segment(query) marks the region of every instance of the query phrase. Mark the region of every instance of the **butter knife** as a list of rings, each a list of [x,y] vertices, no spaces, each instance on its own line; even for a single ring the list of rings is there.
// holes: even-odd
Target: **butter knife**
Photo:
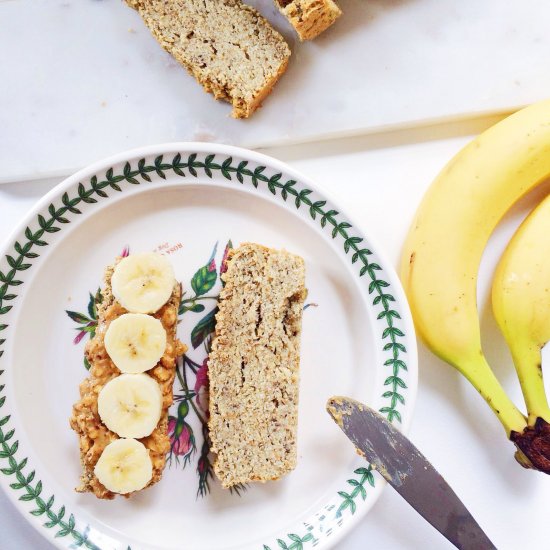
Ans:
[[[496,548],[445,480],[412,443],[381,415],[365,405],[350,398],[342,397],[331,397],[327,403],[327,411],[351,441],[356,448],[401,496],[422,516],[457,548],[464,550],[488,550]]]

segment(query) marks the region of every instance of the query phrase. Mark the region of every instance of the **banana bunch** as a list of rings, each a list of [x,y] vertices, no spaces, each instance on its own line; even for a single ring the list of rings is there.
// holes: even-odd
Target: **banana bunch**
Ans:
[[[516,458],[523,466],[550,473],[550,412],[544,390],[541,366],[541,348],[550,338],[550,263],[547,259],[550,251],[550,199],[545,200],[524,222],[506,249],[495,274],[492,295],[495,317],[510,347],[528,409],[527,418],[512,402],[493,373],[482,351],[477,305],[477,275],[483,251],[491,234],[501,218],[519,198],[550,176],[550,101],[544,101],[517,112],[486,131],[460,151],[441,172],[426,194],[417,212],[404,246],[401,275],[418,333],[432,351],[461,372],[481,394],[501,422],[508,437],[517,447]]]

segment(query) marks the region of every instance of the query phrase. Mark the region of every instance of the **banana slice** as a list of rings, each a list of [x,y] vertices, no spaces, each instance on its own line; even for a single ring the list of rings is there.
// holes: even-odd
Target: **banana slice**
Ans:
[[[107,445],[100,457],[95,467],[94,472],[99,481],[110,491],[121,494],[125,494],[143,489],[152,478],[152,462],[147,449],[142,443],[133,439],[118,439]]]
[[[150,435],[159,422],[162,410],[162,393],[157,381],[145,374],[123,374],[108,382],[102,389],[98,396],[98,413],[103,423],[112,431],[121,437],[134,438],[138,439]]]
[[[121,316],[111,322],[105,334],[104,341],[106,351],[118,369],[124,373],[142,373],[154,367],[162,357],[166,348],[167,336],[161,321],[149,315],[138,313],[129,313]]]
[[[112,276],[111,283],[113,294],[122,306],[130,312],[137,313],[153,313],[159,310],[168,300],[172,294],[175,281],[174,271],[166,257],[155,253],[141,253],[131,255],[121,260],[116,266]]]

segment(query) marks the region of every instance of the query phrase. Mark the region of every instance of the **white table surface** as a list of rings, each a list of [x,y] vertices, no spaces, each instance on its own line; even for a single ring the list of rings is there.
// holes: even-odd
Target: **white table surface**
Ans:
[[[522,469],[513,458],[513,446],[506,438],[499,423],[474,389],[455,371],[434,357],[420,344],[419,360],[420,374],[417,404],[410,436],[451,484],[500,550],[550,548],[550,478],[539,473]],[[397,265],[401,244],[422,195],[436,174],[451,156],[475,134],[497,120],[492,118],[391,133],[265,150],[269,154],[290,164],[315,180],[380,243],[391,260]],[[367,517],[337,547],[342,550],[444,549],[452,547],[388,487]],[[522,406],[518,383],[507,351],[491,317],[487,294],[491,271],[506,241],[521,217],[543,195],[540,190],[521,203],[497,231],[482,264],[480,305],[486,350],[491,364],[498,365],[497,374],[518,405]],[[12,227],[40,197],[57,182],[50,180],[0,185],[0,241],[5,238]],[[0,550],[27,549],[49,550],[53,547],[28,525],[0,490]]]

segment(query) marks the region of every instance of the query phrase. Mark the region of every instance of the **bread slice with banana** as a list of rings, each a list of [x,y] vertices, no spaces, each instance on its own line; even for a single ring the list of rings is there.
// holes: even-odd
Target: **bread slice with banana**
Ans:
[[[141,253],[119,259],[106,269],[101,303],[98,307],[98,325],[95,335],[87,344],[85,353],[90,366],[90,375],[80,384],[80,398],[73,407],[70,425],[79,437],[82,473],[78,492],[90,492],[100,499],[112,499],[118,494],[128,496],[159,481],[162,475],[170,445],[168,434],[168,410],[173,400],[172,388],[175,375],[177,357],[185,353],[186,348],[176,337],[177,320],[182,286],[176,282],[172,267],[166,257],[153,253]]]

